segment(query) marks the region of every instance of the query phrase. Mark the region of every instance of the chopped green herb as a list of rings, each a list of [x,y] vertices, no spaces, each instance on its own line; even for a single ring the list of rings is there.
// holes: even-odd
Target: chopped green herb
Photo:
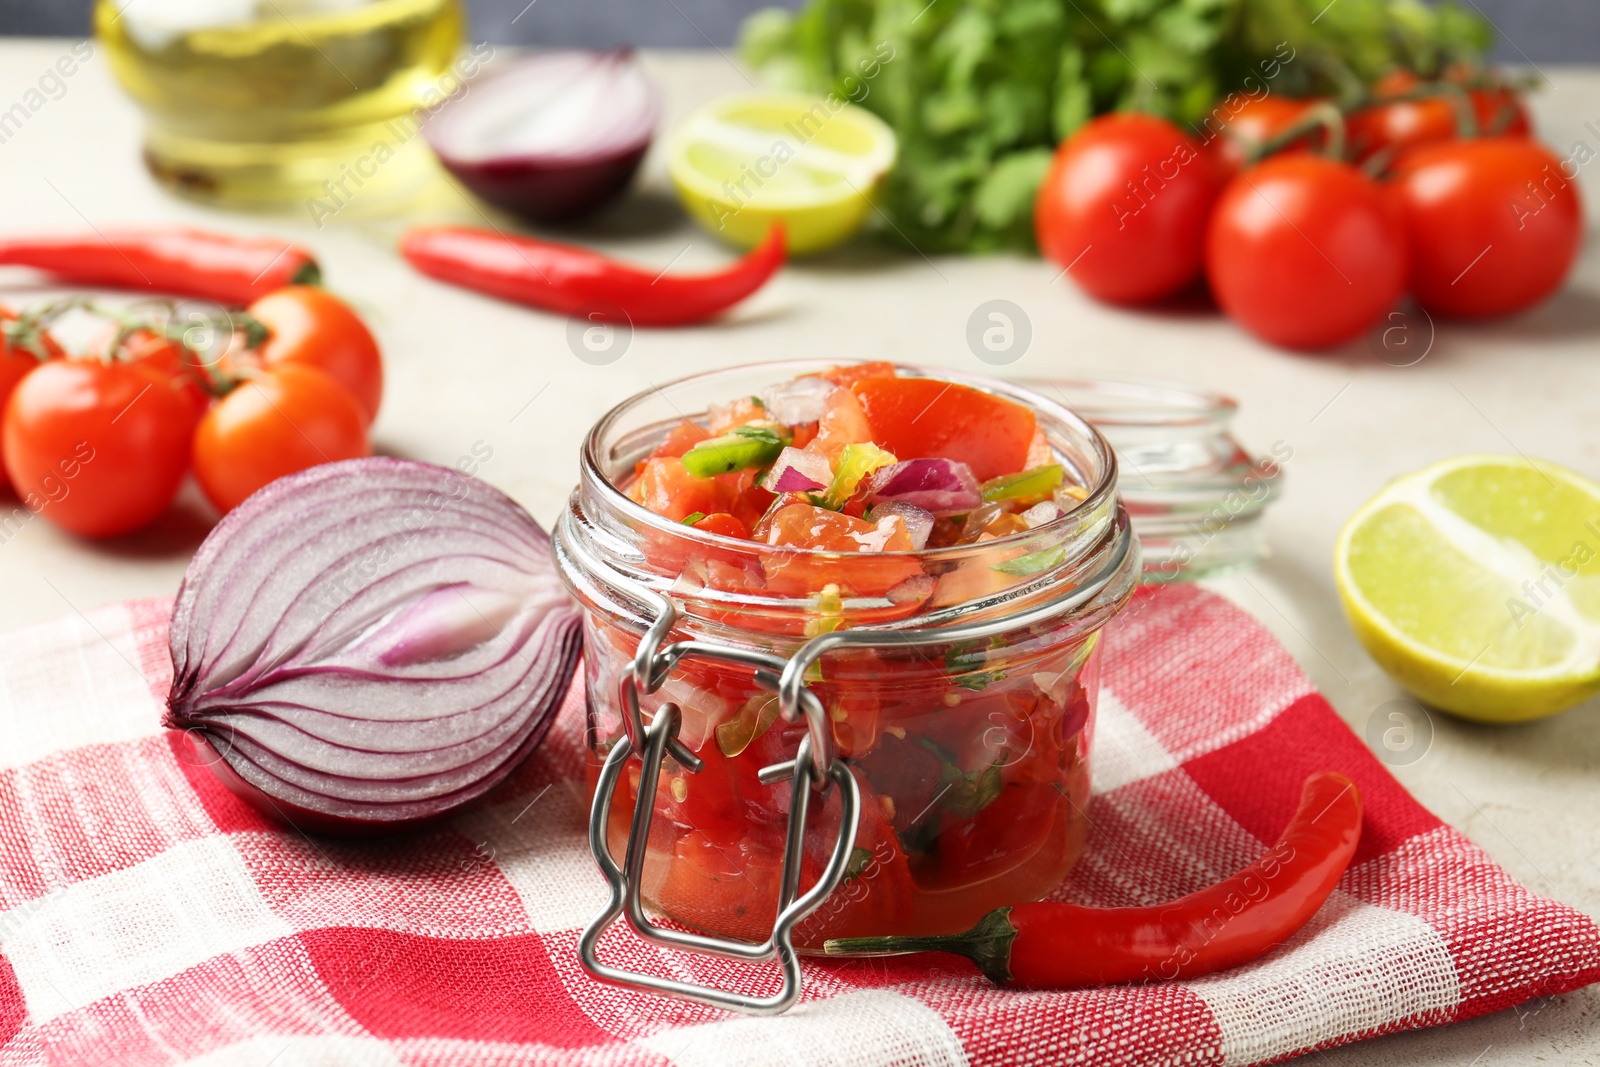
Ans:
[[[680,522],[685,525],[692,526],[706,517],[705,513],[697,511],[684,517]]]
[[[982,498],[985,502],[1048,496],[1063,482],[1064,472],[1061,464],[1051,464],[992,479],[984,483],[981,488]]]
[[[848,881],[857,878],[866,870],[872,859],[873,854],[870,849],[857,845],[853,849],[842,880]]]
[[[965,675],[954,679],[955,685],[973,692],[980,692],[990,684],[1006,679],[1005,671],[991,671]]]
[[[947,760],[941,768],[941,792],[938,799],[938,805],[957,817],[972,818],[998,798],[1003,787],[1001,772],[1005,759],[1004,752],[990,764],[979,771],[966,772]]]

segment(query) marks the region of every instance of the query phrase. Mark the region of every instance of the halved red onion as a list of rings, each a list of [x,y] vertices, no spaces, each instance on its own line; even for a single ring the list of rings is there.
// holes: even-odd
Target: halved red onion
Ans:
[[[926,545],[935,523],[935,516],[925,509],[900,501],[891,501],[873,505],[867,514],[868,520],[876,523],[891,515],[897,516],[905,523],[915,551],[923,549]]]
[[[936,515],[969,511],[982,503],[980,486],[970,468],[962,462],[939,458],[904,460],[876,470],[868,478],[869,499],[875,502],[896,501],[913,505]]]
[[[515,61],[472,83],[423,127],[425,137],[445,167],[477,195],[528,220],[554,222],[582,216],[614,198],[627,186],[652,140],[661,112],[660,92],[640,66],[631,48],[609,52],[561,51],[536,54]]]
[[[786,446],[779,455],[764,480],[764,487],[773,493],[797,493],[821,491],[829,485],[833,476],[831,468],[826,457],[822,454]]]
[[[799,425],[820,421],[825,410],[827,397],[838,387],[823,379],[816,377],[799,377],[770,386],[760,394],[768,417],[784,425]]]
[[[563,698],[581,652],[580,614],[556,574],[548,536],[520,506],[486,483],[444,467],[376,456],[324,465],[272,482],[225,516],[192,559],[175,602],[168,638],[175,672],[163,723],[210,747],[205,759],[229,787],[263,811],[303,829],[351,832],[391,830],[434,819],[482,795],[509,775],[543,738]]]

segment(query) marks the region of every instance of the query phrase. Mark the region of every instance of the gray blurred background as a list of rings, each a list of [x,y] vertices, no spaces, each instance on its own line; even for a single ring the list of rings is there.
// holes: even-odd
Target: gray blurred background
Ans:
[[[473,39],[522,45],[606,47],[621,44],[676,48],[726,47],[733,42],[744,14],[777,3],[796,8],[801,0],[531,0],[470,0]],[[1600,62],[1600,0],[1466,0],[1481,10],[1500,30],[1499,58],[1507,62]],[[0,0],[0,34],[84,36],[88,31],[89,0]]]

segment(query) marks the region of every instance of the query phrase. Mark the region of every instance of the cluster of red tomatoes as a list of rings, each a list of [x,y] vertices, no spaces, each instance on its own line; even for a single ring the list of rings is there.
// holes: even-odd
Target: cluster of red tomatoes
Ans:
[[[48,329],[59,308],[21,315],[0,308],[0,491],[8,483],[29,510],[82,537],[113,537],[142,528],[168,509],[190,469],[210,503],[224,513],[270,481],[317,464],[369,454],[368,431],[380,403],[384,378],[378,347],[366,325],[346,304],[319,287],[291,286],[271,293],[206,330],[221,329],[222,338],[201,351],[169,322],[117,316],[91,352],[69,355]]]
[[[1258,337],[1285,347],[1312,350],[1333,347],[1359,336],[1408,292],[1429,312],[1471,319],[1512,313],[1536,304],[1558,290],[1580,250],[1583,222],[1574,161],[1561,159],[1530,137],[1530,123],[1517,93],[1484,75],[1459,73],[1436,83],[1400,71],[1375,84],[1358,107],[1271,95],[1222,102],[1194,136],[1157,117],[1130,113],[1106,116],[1087,125],[1060,146],[1035,206],[1040,248],[1093,297],[1120,305],[1155,302],[1191,285],[1203,273],[1220,307]]]

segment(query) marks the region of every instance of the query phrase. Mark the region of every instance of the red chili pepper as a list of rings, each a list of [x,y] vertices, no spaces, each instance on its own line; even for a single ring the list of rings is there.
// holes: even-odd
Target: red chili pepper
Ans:
[[[938,950],[970,958],[996,984],[1045,989],[1064,989],[1196,977],[1251,962],[1282,944],[1308,921],[1333,890],[1354,854],[1362,822],[1362,803],[1354,783],[1343,775],[1323,771],[1307,780],[1298,809],[1277,844],[1258,861],[1228,879],[1169,903],[1144,907],[1095,908],[1065,903],[1028,903],[994,910],[963,934],[920,937],[883,936],[833,940],[825,943],[828,954],[869,955]]]
[[[61,280],[82,285],[141,290],[207,299],[231,306],[246,306],[265,294],[292,284],[319,284],[321,271],[312,256],[300,247],[278,239],[240,237],[194,229],[171,229],[115,233],[105,236],[0,239],[0,264],[31,267],[50,273]]]
[[[587,249],[480,229],[453,227],[412,228],[401,240],[401,253],[422,273],[470,289],[534,307],[600,321],[627,321],[640,326],[690,325],[711,318],[759,289],[785,261],[785,241],[781,225],[775,225],[763,243],[737,262],[718,272],[692,275],[670,275],[620,262]]]

